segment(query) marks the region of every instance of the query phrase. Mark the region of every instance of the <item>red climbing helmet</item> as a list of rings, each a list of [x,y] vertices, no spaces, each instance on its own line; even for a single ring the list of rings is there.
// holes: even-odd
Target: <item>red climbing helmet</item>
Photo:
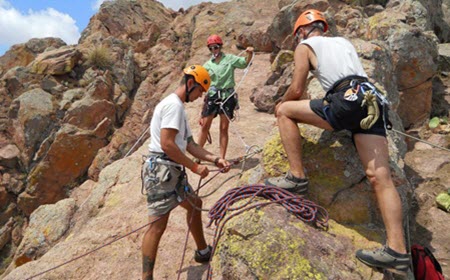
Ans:
[[[325,33],[328,29],[328,25],[326,21],[325,17],[322,12],[319,11],[314,9],[311,9],[304,11],[298,18],[295,24],[293,34],[295,35],[299,27],[307,25],[317,21],[320,21],[324,23],[324,31]]]
[[[221,37],[215,34],[214,34],[210,36],[209,36],[207,40],[207,46],[214,44],[223,45],[223,41],[222,41]]]

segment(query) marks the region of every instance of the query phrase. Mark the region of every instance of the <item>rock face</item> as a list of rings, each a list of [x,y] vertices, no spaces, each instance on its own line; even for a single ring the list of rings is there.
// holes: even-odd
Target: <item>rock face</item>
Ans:
[[[341,1],[235,0],[218,4],[204,3],[176,12],[153,0],[105,1],[82,34],[78,45],[68,46],[58,38],[31,39],[28,43],[13,46],[0,60],[0,274],[9,266],[7,279],[15,279],[47,269],[71,252],[73,257],[116,235],[111,230],[126,231],[141,223],[145,207],[144,198],[131,191],[139,188],[141,155],[145,154],[148,128],[155,105],[178,86],[182,68],[191,63],[203,64],[211,55],[204,44],[211,33],[222,35],[225,53],[240,54],[245,47],[254,46],[261,61],[255,61],[257,74],[239,94],[252,100],[251,110],[242,115],[247,135],[265,145],[263,162],[253,162],[254,170],[245,175],[256,183],[268,176],[280,174],[287,170],[286,157],[276,134],[268,137],[275,120],[261,117],[262,112],[272,112],[276,102],[285,92],[292,80],[294,42],[292,36],[292,28],[299,13],[308,8],[322,9],[329,20],[331,36],[346,36],[354,44],[370,79],[386,91],[392,104],[390,118],[397,130],[419,127],[432,116],[448,116],[450,100],[446,75],[435,75],[446,69],[446,44],[449,32],[449,1]],[[372,193],[348,133],[333,134],[302,126],[306,166],[313,186],[312,198],[328,209],[334,221],[360,233],[355,239],[364,238],[381,242],[382,226]],[[413,232],[416,241],[435,248],[439,259],[448,258],[445,248],[440,251],[438,244],[446,241],[435,230],[448,231],[444,216],[432,207],[426,185],[420,184],[421,180],[434,180],[433,172],[447,171],[444,155],[417,163],[415,158],[423,155],[414,153],[405,163],[402,159],[409,149],[419,149],[398,134],[389,133],[391,169],[403,198],[416,187],[417,202],[427,204],[413,213],[419,222]],[[306,260],[295,274],[347,279],[378,279],[378,273],[371,276],[350,257],[358,245],[336,231],[336,240],[312,228],[296,226],[285,240],[281,231],[272,231],[259,235],[262,239],[276,236],[287,242],[293,242],[308,253],[301,256],[286,244],[270,243]],[[127,279],[140,277],[139,267],[130,272],[130,268],[140,263],[138,235],[100,256],[98,261],[85,260],[72,271],[51,273],[48,279],[69,279],[94,278]],[[220,262],[224,264],[216,268],[217,275],[235,277],[241,270],[246,275],[270,273],[271,269],[256,270],[252,265],[236,265],[228,258],[242,258],[229,248],[222,247]],[[33,218],[42,212],[62,211],[61,231],[48,240],[31,232],[40,221]],[[295,236],[299,235],[319,235],[324,244],[333,244],[331,249],[318,243],[304,244]],[[324,94],[316,79],[311,79],[306,97],[319,98]],[[170,249],[160,254],[167,257],[179,250],[179,244],[171,239],[164,245]],[[173,279],[175,272],[159,270],[159,277]],[[326,261],[335,255],[345,264],[334,266]],[[276,223],[277,215],[271,217],[258,219],[263,224]],[[177,230],[184,227],[184,215],[177,216]],[[274,270],[273,278],[284,277],[287,270]],[[42,241],[37,247],[27,246],[35,237]],[[351,267],[354,277],[343,273],[344,266]],[[201,278],[202,272],[190,271],[195,279]],[[438,223],[425,219],[430,212]],[[445,136],[446,130],[443,122],[439,134]],[[194,119],[199,113],[189,104]],[[223,240],[235,241],[232,232]],[[325,263],[326,271],[317,264],[320,259]],[[283,215],[284,223],[296,223]],[[125,155],[131,155],[142,146],[136,154],[120,161]],[[58,228],[55,224],[45,223],[49,228]],[[166,262],[165,266],[171,268],[174,264]],[[436,189],[443,190],[443,182]],[[117,272],[111,267],[122,267]],[[111,259],[106,265],[102,259]],[[111,254],[118,257],[112,262]],[[193,119],[191,127],[198,123]]]
[[[261,209],[247,211],[230,220],[225,226],[212,263],[213,273],[213,279],[334,279],[383,279],[383,275],[379,273],[374,273],[371,269],[359,262],[353,257],[356,248],[365,247],[376,247],[377,243],[371,242],[356,232],[348,229],[336,223],[332,222],[328,231],[324,231],[308,225],[286,212],[282,206],[269,205]]]
[[[75,209],[75,203],[73,199],[66,199],[52,205],[44,205],[40,207],[31,215],[29,225],[26,230],[22,241],[17,250],[15,260],[14,262],[15,266],[19,266],[27,262],[37,258],[45,254],[66,232],[70,226],[70,221]]]
[[[27,43],[14,45],[4,55],[0,57],[0,75],[4,74],[4,71],[14,67],[21,66],[26,66],[35,59],[37,55],[43,52],[48,48],[57,48],[67,45],[61,39],[57,38],[44,38],[40,39],[30,39]]]

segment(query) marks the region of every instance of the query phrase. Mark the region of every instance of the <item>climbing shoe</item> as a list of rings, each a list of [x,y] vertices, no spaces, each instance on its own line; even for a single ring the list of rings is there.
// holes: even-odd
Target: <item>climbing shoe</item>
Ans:
[[[209,262],[211,258],[212,248],[210,245],[207,246],[208,250],[205,254],[200,253],[200,250],[196,250],[195,253],[194,258],[197,263],[204,263]]]
[[[371,267],[380,269],[385,269],[394,273],[402,275],[407,275],[410,263],[410,254],[402,254],[395,251],[386,246],[375,250],[358,250],[356,253],[356,258],[363,263]]]
[[[265,180],[265,184],[267,185],[274,186],[284,189],[291,192],[299,193],[303,193],[307,191],[308,189],[307,187],[310,181],[306,178],[297,178],[293,176],[290,172],[287,172],[285,176],[275,177],[269,178]]]

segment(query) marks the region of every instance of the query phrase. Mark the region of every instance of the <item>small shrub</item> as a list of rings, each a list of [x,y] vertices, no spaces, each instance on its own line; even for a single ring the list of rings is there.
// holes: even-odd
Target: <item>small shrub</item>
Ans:
[[[112,67],[113,63],[113,59],[111,54],[109,50],[105,47],[101,46],[99,47],[95,47],[88,55],[87,61],[88,65],[96,67],[100,69],[105,70]]]

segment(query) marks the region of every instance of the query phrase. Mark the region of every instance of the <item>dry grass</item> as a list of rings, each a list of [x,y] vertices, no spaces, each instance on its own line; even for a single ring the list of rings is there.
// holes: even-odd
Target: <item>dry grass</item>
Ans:
[[[103,46],[99,46],[101,47],[96,47],[90,52],[89,53],[87,59],[87,64],[90,66],[97,67],[97,68],[105,70],[111,68],[113,64],[113,60],[112,55],[108,48],[107,48]]]

